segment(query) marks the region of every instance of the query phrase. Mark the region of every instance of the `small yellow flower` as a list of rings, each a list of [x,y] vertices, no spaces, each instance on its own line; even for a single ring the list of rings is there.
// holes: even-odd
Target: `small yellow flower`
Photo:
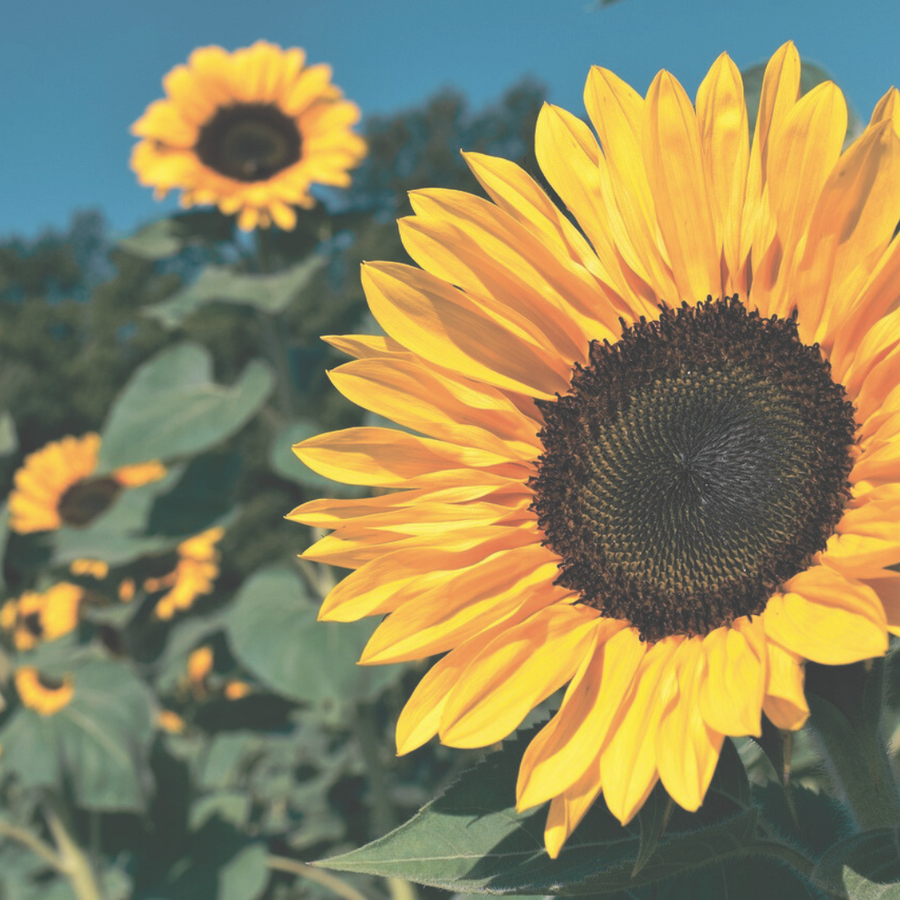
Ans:
[[[134,598],[136,591],[136,587],[134,579],[130,578],[126,578],[119,584],[118,591],[119,599],[124,603],[129,603]]]
[[[160,710],[157,716],[157,723],[162,730],[172,734],[180,734],[184,732],[186,728],[186,724],[183,718],[176,713],[170,710]]]
[[[124,488],[134,487],[161,479],[167,472],[158,461],[120,468],[105,476],[93,477],[97,467],[101,437],[94,432],[79,437],[68,436],[26,456],[24,464],[14,475],[14,488],[9,497],[10,528],[20,534],[59,529],[62,525],[85,526],[110,507]]]
[[[206,695],[206,679],[213,669],[214,657],[212,647],[204,645],[191,652],[188,658],[186,668],[187,681],[195,697],[199,699]]]
[[[147,579],[143,585],[148,593],[169,589],[159,600],[155,609],[155,615],[162,620],[169,620],[179,611],[184,611],[190,608],[200,596],[211,593],[219,571],[219,553],[215,546],[224,534],[224,528],[216,527],[181,542],[176,549],[177,561],[174,570],[160,577]]]
[[[234,680],[227,683],[224,689],[224,696],[229,700],[237,700],[245,698],[252,693],[252,687],[246,682],[238,680]]]
[[[42,640],[54,640],[72,631],[77,626],[80,606],[84,598],[84,590],[80,586],[67,582],[61,582],[43,592],[25,591],[17,601],[8,601],[0,612],[0,627],[13,631],[13,642],[17,650],[24,651],[32,649]]]
[[[71,675],[67,675],[61,680],[43,676],[34,666],[23,666],[17,670],[14,676],[14,682],[22,704],[43,716],[52,716],[68,705],[74,696],[74,680]]]
[[[331,68],[324,64],[305,66],[305,52],[299,48],[286,49],[262,41],[231,53],[214,45],[193,50],[187,65],[176,66],[163,80],[167,98],[153,102],[131,129],[141,140],[135,147],[130,162],[141,184],[153,187],[158,198],[172,189],[182,189],[181,205],[217,204],[224,214],[239,214],[238,226],[246,231],[274,223],[287,231],[296,225],[294,206],[311,207],[314,202],[309,190],[313,183],[342,187],[350,185],[348,170],[359,164],[366,152],[365,141],[350,130],[359,118],[358,106],[343,99],[341,91],[331,83]]]
[[[75,559],[70,565],[70,571],[73,575],[90,577],[100,581],[108,576],[109,566],[105,561],[94,559]]]

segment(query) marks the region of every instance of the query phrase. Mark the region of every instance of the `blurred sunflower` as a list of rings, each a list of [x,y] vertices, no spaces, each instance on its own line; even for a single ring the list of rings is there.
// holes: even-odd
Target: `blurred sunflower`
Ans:
[[[388,335],[328,338],[356,360],[330,373],[346,397],[425,436],[384,428],[357,428],[315,437],[294,448],[308,467],[335,480],[397,490],[363,500],[313,500],[290,514],[296,521],[334,530],[303,556],[354,570],[324,601],[320,618],[340,621],[387,614],[363,652],[365,665],[445,655],[420,682],[397,723],[398,750],[406,754],[434,736],[457,748],[487,746],[509,735],[533,707],[568,683],[560,709],[529,745],[520,767],[518,809],[551,801],[544,839],[554,858],[600,792],[622,824],[633,818],[658,780],[687,811],[702,804],[726,735],[760,735],[762,712],[780,729],[797,729],[807,720],[803,660],[839,665],[881,655],[900,626],[900,575],[885,568],[900,561],[900,247],[892,238],[900,204],[900,94],[892,89],[878,105],[865,132],[844,151],[848,112],[840,90],[826,82],[800,98],[800,60],[789,43],[768,62],[752,146],[740,73],[723,53],[700,86],[695,107],[671,74],[659,72],[644,99],[608,70],[592,69],[584,98],[597,135],[571,113],[546,105],[537,123],[536,154],[544,176],[575,218],[577,229],[525,172],[508,161],[470,153],[466,160],[493,202],[445,189],[412,192],[414,215],[399,222],[405,248],[422,269],[391,263],[365,265],[362,276],[371,310]]]
[[[43,716],[53,716],[68,705],[74,696],[74,681],[70,675],[60,679],[52,678],[41,673],[33,666],[22,666],[15,672],[14,681],[20,700],[25,707],[33,710]]]
[[[85,526],[108,509],[124,488],[137,487],[163,478],[166,474],[165,467],[154,461],[120,468],[107,475],[93,477],[97,467],[101,439],[97,433],[89,433],[80,437],[68,436],[48,444],[27,456],[22,467],[15,472],[14,487],[9,498],[10,528],[19,534],[58,529],[64,525]]]
[[[149,578],[144,581],[144,589],[149,593],[166,590],[165,594],[159,599],[155,608],[155,615],[162,620],[171,619],[176,612],[188,610],[199,597],[212,592],[214,583],[219,574],[219,553],[215,546],[224,534],[224,528],[216,527],[205,531],[182,542],[176,547],[174,568],[162,576]]]
[[[172,189],[182,189],[181,205],[216,204],[224,214],[239,213],[238,226],[245,230],[270,226],[273,221],[282,229],[293,229],[297,221],[293,206],[310,207],[315,203],[309,191],[313,183],[341,187],[350,185],[348,170],[359,164],[366,152],[365,141],[350,130],[360,117],[358,106],[344,99],[341,91],[331,83],[331,66],[321,64],[305,67],[305,52],[297,48],[283,50],[278,46],[261,41],[230,54],[216,45],[193,50],[187,65],[178,65],[162,80],[168,98],[153,102],[131,131],[142,140],[135,146],[130,163],[142,184],[154,187],[159,198]]]
[[[61,582],[42,592],[26,591],[16,600],[8,600],[0,611],[0,628],[12,632],[13,644],[18,651],[32,650],[40,641],[51,641],[71,632],[77,627],[79,610],[85,595],[83,587],[67,582]]]

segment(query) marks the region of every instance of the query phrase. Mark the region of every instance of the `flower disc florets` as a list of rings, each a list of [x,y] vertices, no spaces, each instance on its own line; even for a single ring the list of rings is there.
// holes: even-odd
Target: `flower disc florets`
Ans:
[[[703,635],[742,616],[760,613],[778,586],[807,567],[815,553],[823,549],[841,517],[847,500],[856,422],[842,385],[835,383],[818,347],[804,345],[798,338],[796,319],[763,318],[747,310],[736,297],[673,309],[663,308],[659,320],[625,327],[618,343],[593,343],[588,366],[576,366],[569,393],[553,401],[538,401],[546,423],[541,435],[545,450],[538,462],[534,507],[547,543],[563,560],[558,584],[580,592],[582,601],[611,617],[628,619],[649,642],[674,634]]]

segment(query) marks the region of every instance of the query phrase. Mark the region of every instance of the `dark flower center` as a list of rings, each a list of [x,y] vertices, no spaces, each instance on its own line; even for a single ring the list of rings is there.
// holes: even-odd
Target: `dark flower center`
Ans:
[[[74,484],[63,494],[59,502],[58,511],[64,522],[69,525],[83,526],[88,524],[107,509],[114,502],[123,487],[112,477],[101,477],[92,479],[85,479]]]
[[[560,584],[581,594],[582,601],[609,616],[629,620],[647,641],[674,634],[703,635],[742,616],[761,613],[772,591],[808,566],[814,553],[822,550],[844,512],[856,425],[852,408],[817,347],[800,343],[795,317],[763,319],[747,311],[736,297],[662,311],[659,321],[629,326],[616,344],[592,342],[588,366],[576,366],[569,393],[553,401],[537,401],[545,418],[533,506],[548,546],[562,558]]]
[[[206,166],[230,178],[248,182],[264,181],[301,159],[302,139],[295,120],[285,114],[275,104],[247,103],[221,107],[201,129],[195,148],[197,155]]]
[[[38,612],[28,614],[22,618],[22,626],[30,635],[40,638],[43,634],[40,615]]]

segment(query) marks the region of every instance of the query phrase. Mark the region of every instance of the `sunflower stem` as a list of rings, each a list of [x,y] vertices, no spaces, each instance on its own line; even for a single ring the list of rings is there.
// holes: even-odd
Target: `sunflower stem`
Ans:
[[[289,348],[285,334],[285,324],[281,315],[275,315],[257,309],[257,316],[265,354],[276,372],[276,392],[281,410],[287,420],[292,420],[296,414],[296,393],[290,363]],[[263,231],[256,229],[256,246],[257,268],[260,275],[269,275],[271,268]]]
[[[72,835],[64,820],[56,798],[48,795],[44,811],[45,818],[55,841],[62,866],[61,870],[69,880],[74,894],[80,900],[105,900],[91,861]]]
[[[810,723],[824,753],[839,791],[850,810],[859,830],[898,826],[900,822],[900,798],[881,731],[881,717],[883,686],[883,659],[861,668],[841,667],[844,671],[828,672],[826,677],[814,678],[808,696],[811,713]],[[834,669],[838,667],[819,667],[823,669]]]

